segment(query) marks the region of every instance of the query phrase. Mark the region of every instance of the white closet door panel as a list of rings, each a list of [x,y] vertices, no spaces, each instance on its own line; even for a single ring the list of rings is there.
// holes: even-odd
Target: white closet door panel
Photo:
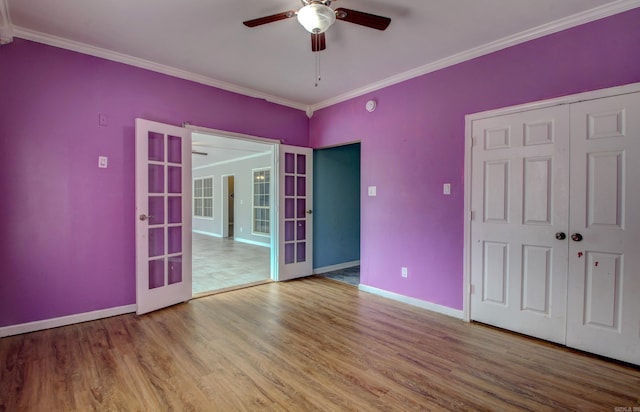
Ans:
[[[472,210],[474,218],[471,224],[471,280],[472,284],[471,319],[557,342],[565,342],[567,240],[557,240],[554,234],[568,230],[568,208],[569,112],[566,106],[555,107],[473,121],[472,129],[474,143],[472,154]]]
[[[636,93],[574,104],[571,108],[572,142],[571,169],[571,231],[582,236],[582,241],[570,241],[569,258],[568,320],[567,345],[640,365],[640,126],[640,93]]]

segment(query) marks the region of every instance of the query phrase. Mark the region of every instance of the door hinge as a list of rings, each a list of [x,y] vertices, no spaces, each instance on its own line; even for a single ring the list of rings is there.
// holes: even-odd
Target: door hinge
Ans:
[[[475,286],[472,284],[470,284],[470,293],[472,296],[475,292]]]
[[[469,213],[469,217],[470,221],[473,221],[475,217],[475,211],[470,211]]]

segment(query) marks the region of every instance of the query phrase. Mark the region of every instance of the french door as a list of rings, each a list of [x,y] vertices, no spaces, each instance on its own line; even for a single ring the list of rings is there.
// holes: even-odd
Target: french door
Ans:
[[[192,223],[191,130],[141,119],[136,119],[136,283],[137,314],[141,314],[188,300],[192,297],[192,271],[191,238]],[[273,162],[279,164],[278,195],[279,210],[275,210],[273,216],[276,222],[278,259],[274,266],[276,280],[286,280],[312,274],[312,184],[313,180],[312,149],[292,146],[279,145],[279,162]]]
[[[640,204],[640,93],[633,93],[476,120],[472,122],[471,245],[471,319],[483,322],[628,362],[640,364]]]
[[[280,213],[279,226],[279,273],[278,280],[284,280],[312,275],[312,212],[313,154],[312,149],[300,147],[280,145],[279,174],[280,179],[279,190]]]
[[[136,211],[135,215],[136,233],[136,293],[137,313],[141,314],[189,300],[192,294],[191,247],[191,133],[186,129],[136,118]]]

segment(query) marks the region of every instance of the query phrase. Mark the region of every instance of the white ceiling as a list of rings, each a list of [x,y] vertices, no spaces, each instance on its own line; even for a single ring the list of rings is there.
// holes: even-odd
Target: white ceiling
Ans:
[[[310,51],[310,36],[294,18],[247,29],[242,21],[301,7],[302,3],[296,0],[0,0],[0,26],[10,27],[14,36],[37,40],[126,61],[128,56],[148,61],[137,65],[177,69],[178,75],[299,108],[318,108],[379,87],[460,54],[477,55],[502,46],[640,5],[638,0],[350,0],[337,0],[330,6],[349,8],[392,18],[389,29],[383,32],[338,20],[326,33],[327,49],[320,53],[321,83],[314,88],[315,54]]]
[[[201,167],[231,162],[247,158],[267,155],[272,153],[273,145],[252,141],[235,138],[234,139],[203,133],[198,133],[194,132],[192,135],[192,148],[193,152],[199,152],[192,154],[192,168],[196,169]]]

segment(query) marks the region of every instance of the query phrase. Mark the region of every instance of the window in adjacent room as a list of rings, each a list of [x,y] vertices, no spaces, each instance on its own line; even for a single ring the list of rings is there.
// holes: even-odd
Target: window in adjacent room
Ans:
[[[198,217],[213,218],[213,177],[194,178],[193,203],[193,216]]]
[[[253,172],[253,226],[252,234],[265,235],[270,235],[270,169],[266,169],[254,169]]]

